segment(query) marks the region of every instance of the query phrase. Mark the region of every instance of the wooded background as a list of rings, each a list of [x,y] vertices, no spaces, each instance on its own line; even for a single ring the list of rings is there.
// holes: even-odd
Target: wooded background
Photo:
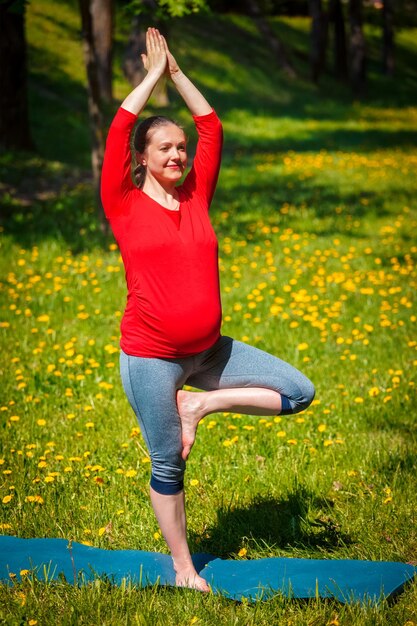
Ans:
[[[173,28],[174,19],[200,12],[220,14],[230,11],[248,14],[261,34],[266,46],[271,49],[276,64],[286,75],[295,81],[299,78],[284,36],[279,36],[270,25],[270,18],[277,15],[307,15],[311,18],[309,63],[311,81],[318,83],[323,74],[330,73],[340,82],[350,84],[352,96],[357,99],[366,97],[368,83],[367,70],[367,53],[364,26],[366,22],[379,25],[381,30],[380,72],[395,77],[395,31],[417,22],[416,0],[286,0],[230,0],[131,0],[125,3],[118,0],[78,0],[81,24],[80,43],[83,47],[87,81],[88,107],[91,131],[92,169],[99,215],[102,215],[99,196],[100,175],[105,143],[102,109],[103,104],[113,102],[112,71],[115,23],[115,16],[120,9],[131,18],[131,31],[123,54],[123,71],[132,86],[138,85],[144,74],[140,54],[145,50],[145,29],[151,24],[160,28],[168,39]],[[0,7],[0,140],[4,149],[36,150],[31,134],[29,119],[27,79],[27,48],[25,32],[26,0],[1,0]],[[155,104],[164,107],[169,103],[166,83],[161,81],[155,93]]]

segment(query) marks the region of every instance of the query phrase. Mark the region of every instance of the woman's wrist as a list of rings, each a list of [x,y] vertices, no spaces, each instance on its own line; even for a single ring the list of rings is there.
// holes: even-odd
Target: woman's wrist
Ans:
[[[179,67],[178,69],[170,73],[170,77],[174,84],[175,84],[182,81],[181,80],[185,77],[185,75]]]
[[[144,79],[148,79],[148,80],[156,83],[164,74],[164,70],[154,69],[149,69]]]

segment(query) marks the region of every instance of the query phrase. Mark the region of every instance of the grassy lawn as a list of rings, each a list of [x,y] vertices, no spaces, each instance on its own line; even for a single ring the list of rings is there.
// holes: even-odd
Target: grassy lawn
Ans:
[[[318,87],[308,81],[307,21],[278,19],[273,24],[289,44],[300,78],[293,82],[282,76],[248,20],[237,16],[195,18],[173,25],[172,46],[186,71],[197,81],[225,123],[225,147],[222,171],[211,215],[219,241],[224,322],[222,332],[276,354],[305,372],[318,389],[314,404],[300,416],[267,418],[235,414],[209,415],[202,423],[187,467],[186,486],[191,551],[210,552],[222,558],[250,559],[274,556],[409,561],[417,559],[416,427],[417,335],[416,329],[417,183],[416,30],[403,30],[397,38],[397,79],[382,78],[378,73],[379,34],[375,26],[368,29],[370,87],[364,102],[353,101],[348,90],[327,76]],[[44,0],[29,4],[30,88],[32,127],[39,155],[5,154],[0,156],[2,187],[0,342],[2,353],[0,533],[26,537],[60,537],[108,549],[137,549],[166,552],[148,497],[150,466],[145,446],[121,385],[118,368],[119,326],[125,302],[124,268],[113,239],[100,233],[89,182],[89,135],[78,19],[75,3]],[[45,583],[18,573],[12,586],[0,586],[0,619],[9,624],[168,624],[417,625],[417,586],[411,584],[396,602],[374,606],[342,605],[329,600],[291,601],[281,597],[249,605],[178,589],[114,587],[105,579],[77,589],[64,581]],[[116,103],[107,112],[108,121],[128,88],[122,78],[118,53],[115,70]],[[194,139],[189,115],[173,93],[172,111]],[[120,20],[116,40],[119,54],[128,29]]]

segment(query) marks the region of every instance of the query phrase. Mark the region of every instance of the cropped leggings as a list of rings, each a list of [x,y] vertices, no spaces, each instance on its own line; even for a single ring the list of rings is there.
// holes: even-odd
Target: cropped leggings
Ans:
[[[180,418],[177,409],[176,394],[185,384],[207,391],[227,388],[250,387],[262,387],[278,391],[282,399],[282,414],[298,413],[308,407],[313,400],[315,391],[312,382],[295,368],[273,355],[227,336],[221,336],[213,346],[197,354],[183,358],[148,358],[128,355],[122,349],[120,355],[120,367],[122,383],[129,402],[138,420],[140,428],[150,454],[152,466],[151,485],[156,492],[169,495],[180,492],[183,488],[185,461],[181,458],[182,447]]]

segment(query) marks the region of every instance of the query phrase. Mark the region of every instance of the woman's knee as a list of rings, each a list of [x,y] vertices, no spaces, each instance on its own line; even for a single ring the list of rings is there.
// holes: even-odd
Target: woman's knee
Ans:
[[[292,406],[292,413],[298,413],[303,411],[309,407],[313,401],[315,396],[315,387],[313,383],[305,376],[304,379],[299,387],[299,393],[297,396],[290,399],[290,402]]]

